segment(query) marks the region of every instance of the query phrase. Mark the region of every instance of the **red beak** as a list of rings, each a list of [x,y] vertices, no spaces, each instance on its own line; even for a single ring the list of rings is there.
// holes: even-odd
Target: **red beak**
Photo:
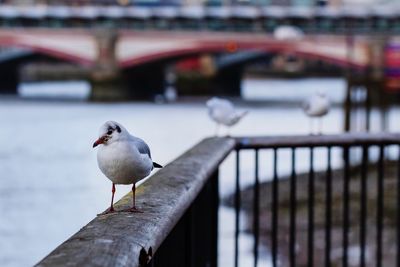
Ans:
[[[103,144],[105,139],[104,137],[100,137],[99,139],[94,142],[93,147],[94,148],[100,144]]]

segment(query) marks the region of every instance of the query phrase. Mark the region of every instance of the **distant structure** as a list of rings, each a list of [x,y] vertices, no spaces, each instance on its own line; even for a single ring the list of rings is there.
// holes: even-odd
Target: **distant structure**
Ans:
[[[349,81],[349,87],[375,83],[385,83],[384,74],[397,75],[397,62],[393,63],[396,69],[385,70],[387,58],[386,54],[388,47],[393,50],[400,42],[388,39],[399,34],[398,13],[400,2],[390,2],[368,1],[369,5],[362,5],[356,0],[319,0],[287,0],[283,1],[261,0],[153,0],[0,0],[0,92],[15,93],[19,82],[23,78],[30,81],[48,79],[56,80],[62,78],[88,80],[91,85],[91,100],[108,101],[130,99],[152,99],[156,96],[163,100],[172,101],[179,95],[204,95],[241,96],[241,79],[247,66],[262,62],[290,74],[304,70],[313,75],[323,70],[329,70],[329,74],[342,75],[345,70],[355,82]],[[201,82],[192,83],[182,75],[175,83],[167,80],[166,69],[180,60],[197,58],[203,77],[196,76]],[[274,38],[273,34],[281,25],[296,26],[305,36],[299,40],[294,41],[283,38]],[[397,77],[389,77],[391,88],[400,88]],[[67,39],[70,45],[64,45]]]
[[[132,4],[134,2],[130,0],[3,0],[0,2],[4,4],[17,5],[67,5],[71,6],[86,5],[124,5]]]
[[[208,113],[211,119],[216,122],[216,131],[215,135],[218,136],[219,130],[220,125],[223,125],[227,127],[230,127],[238,123],[248,112],[246,111],[237,111],[232,103],[228,100],[216,97],[213,97],[205,103],[208,109]],[[228,134],[229,136],[229,131]]]
[[[310,117],[310,134],[313,134],[313,118],[317,118],[319,120],[318,131],[317,129],[317,134],[322,134],[322,117],[326,115],[329,111],[330,106],[330,102],[328,98],[324,93],[318,92],[318,93],[312,96],[303,103],[303,109],[306,115]]]
[[[275,29],[273,34],[276,39],[279,40],[291,40],[295,41],[296,40],[300,40],[304,35],[302,31],[298,28],[293,26],[288,26],[282,25],[284,26],[280,26]]]
[[[203,5],[210,6],[249,5],[264,6],[287,6],[310,7],[314,6],[323,7],[336,7],[360,5],[375,5],[392,3],[396,3],[396,0],[204,0],[206,1],[198,0],[0,0],[0,4],[15,5],[52,5],[75,6],[81,6],[86,5],[90,6],[99,5],[107,5],[136,6],[140,5],[157,6],[173,5],[176,6],[180,5],[183,6],[199,6]]]

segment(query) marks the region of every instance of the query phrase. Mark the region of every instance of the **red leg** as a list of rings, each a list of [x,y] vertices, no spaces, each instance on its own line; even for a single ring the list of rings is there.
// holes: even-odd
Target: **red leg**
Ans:
[[[115,211],[113,206],[114,196],[116,189],[115,190],[115,185],[113,182],[112,187],[112,196],[111,203],[109,211],[111,212]]]
[[[132,207],[136,209],[136,205],[135,200],[136,196],[135,195],[136,190],[136,186],[137,185],[133,184],[132,189],[133,195],[132,193],[133,199],[133,203],[132,201],[133,205]]]
[[[111,213],[115,212],[115,210],[113,206],[114,196],[116,190],[115,185],[113,182],[112,187],[112,195],[110,208],[104,212],[98,215],[102,215]]]
[[[127,212],[137,212],[141,213],[143,211],[140,211],[140,210],[136,208],[135,201],[135,194],[136,188],[135,184],[133,184],[132,189],[132,199],[133,203],[132,208],[129,208],[122,211]]]

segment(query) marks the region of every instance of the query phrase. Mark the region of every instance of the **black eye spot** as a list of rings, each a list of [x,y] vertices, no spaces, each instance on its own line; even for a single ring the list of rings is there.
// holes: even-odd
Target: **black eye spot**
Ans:
[[[108,130],[107,133],[107,135],[111,135],[112,134],[112,130]]]
[[[117,124],[116,129],[118,132],[119,133],[121,133],[121,129]]]

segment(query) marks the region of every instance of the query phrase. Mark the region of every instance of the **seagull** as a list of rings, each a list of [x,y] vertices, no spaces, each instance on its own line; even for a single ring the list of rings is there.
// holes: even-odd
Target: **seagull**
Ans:
[[[296,41],[301,40],[304,36],[304,35],[303,31],[299,28],[294,26],[286,25],[281,25],[283,26],[278,26],[278,27],[274,29],[273,35],[275,39],[282,41]]]
[[[221,124],[225,126],[230,127],[238,123],[240,119],[244,117],[249,111],[236,111],[233,104],[228,100],[216,97],[213,97],[206,102],[206,106],[208,107],[208,113],[212,120],[216,122],[217,127],[216,128],[216,136],[218,135],[219,127]]]
[[[112,121],[107,121],[100,127],[99,134],[99,138],[93,143],[93,148],[99,146],[97,153],[97,161],[100,169],[106,177],[112,181],[112,195],[110,208],[103,213],[104,214],[115,212],[113,205],[116,184],[132,184],[133,202],[132,208],[127,209],[122,211],[135,212],[141,212],[136,208],[135,201],[135,184],[142,179],[148,176],[154,168],[162,168],[161,165],[152,161],[150,150],[148,145],[141,139],[132,135],[119,123]]]
[[[319,125],[318,134],[321,134],[322,130],[322,117],[326,115],[329,111],[330,106],[330,102],[328,98],[324,93],[320,92],[318,92],[318,93],[312,96],[303,103],[303,109],[307,116],[311,117],[310,124],[310,132],[312,135],[312,118],[318,118],[319,120]]]

